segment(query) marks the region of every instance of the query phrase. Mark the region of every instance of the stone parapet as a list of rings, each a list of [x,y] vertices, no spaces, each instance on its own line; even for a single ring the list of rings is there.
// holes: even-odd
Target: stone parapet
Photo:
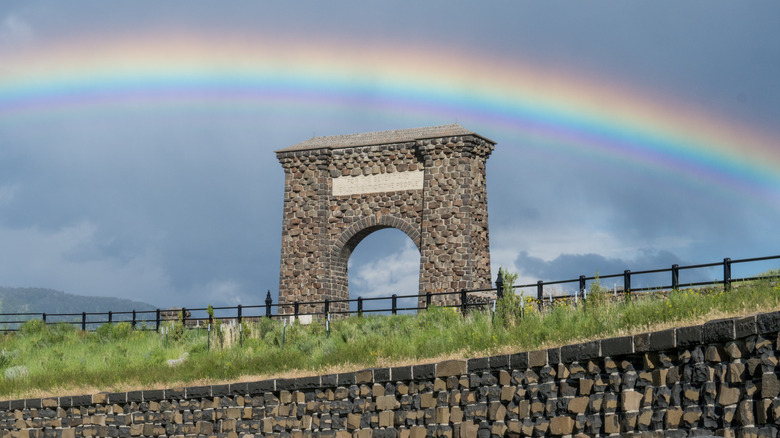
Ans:
[[[180,436],[215,437],[396,437],[589,436],[684,437],[705,435],[775,437],[780,429],[780,381],[777,374],[780,311],[743,318],[723,319],[701,325],[586,342],[542,350],[434,363],[371,369],[335,374],[192,387],[0,401],[0,437],[135,437]]]

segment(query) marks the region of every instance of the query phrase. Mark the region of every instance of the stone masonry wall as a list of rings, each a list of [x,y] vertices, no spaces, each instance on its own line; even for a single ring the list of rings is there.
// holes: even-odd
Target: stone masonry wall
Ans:
[[[367,370],[330,375],[161,390],[151,390],[0,402],[0,437],[24,438],[31,437],[317,437],[359,438],[372,437],[447,437],[596,436],[681,437],[711,435],[746,437],[777,437],[780,426],[780,383],[777,373],[780,311],[743,318],[718,320],[701,325],[582,343],[552,349],[465,360]]]

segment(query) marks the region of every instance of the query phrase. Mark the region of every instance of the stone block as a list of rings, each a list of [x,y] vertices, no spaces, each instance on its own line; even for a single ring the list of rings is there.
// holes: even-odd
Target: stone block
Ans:
[[[734,318],[735,330],[735,339],[742,339],[754,335],[758,333],[757,326],[756,315],[740,318]]]
[[[355,377],[355,384],[361,385],[362,384],[366,384],[373,383],[373,371],[370,369],[364,369],[366,370],[361,370],[354,373]]]
[[[720,319],[722,320],[709,321],[702,326],[702,340],[704,344],[721,343],[735,339],[735,323],[734,319]]]
[[[247,382],[247,394],[252,395],[260,395],[267,392],[272,392],[276,390],[275,382],[274,378],[270,380],[267,380],[251,382]]]
[[[681,423],[683,414],[683,410],[678,407],[672,407],[667,409],[665,419],[665,429],[678,429]]]
[[[498,356],[493,356],[489,357],[489,365],[491,370],[509,369],[509,355],[500,355]]]
[[[547,350],[539,350],[533,351],[528,353],[529,363],[529,368],[539,368],[545,366],[547,363],[548,355]]]
[[[586,412],[589,402],[589,398],[582,396],[580,397],[575,397],[569,400],[567,404],[567,412],[574,414],[583,414]]]
[[[774,311],[776,312],[763,313],[756,315],[756,324],[757,334],[761,335],[763,334],[776,333],[780,331],[780,311]]]
[[[619,416],[614,414],[604,414],[603,426],[605,434],[619,434],[620,432]]]
[[[656,351],[669,350],[675,348],[676,345],[675,340],[675,329],[669,329],[661,331],[650,333],[649,336],[649,342],[648,351]]]
[[[467,361],[463,360],[448,360],[435,364],[435,373],[436,377],[442,377],[459,376],[467,374]]]
[[[780,381],[775,373],[763,373],[761,381],[761,390],[760,394],[761,398],[766,399],[771,399],[780,396]]]
[[[480,373],[485,372],[490,370],[489,358],[484,357],[482,358],[472,358],[467,360],[467,373]]]
[[[640,406],[642,401],[644,397],[644,394],[631,390],[622,391],[620,397],[621,403],[621,408],[623,412],[639,411]]]
[[[547,360],[549,365],[555,365],[561,363],[561,359],[560,348],[558,347],[554,347],[556,348],[551,348],[547,349]]]
[[[403,366],[401,367],[394,367],[390,369],[391,381],[408,381],[412,380],[412,366]]]
[[[196,398],[202,398],[211,397],[211,386],[197,386],[195,387],[189,387],[185,388],[185,398],[191,399]],[[134,391],[132,392],[128,392],[128,402],[137,401],[139,403],[142,396],[141,391]],[[138,393],[137,395],[133,393]]]
[[[338,386],[348,386],[356,384],[356,375],[353,371],[349,373],[339,373],[337,376],[337,380]]]
[[[294,388],[297,390],[310,390],[314,389],[321,388],[321,381],[319,376],[311,376],[307,377],[296,378],[295,381]]]
[[[510,355],[510,367],[513,369],[523,371],[529,367],[529,356],[527,352],[518,353]]]
[[[560,352],[560,358],[562,363],[568,364],[573,362],[578,361],[580,348],[581,344],[574,344],[572,345],[568,345],[561,347]]]
[[[638,353],[645,352],[649,351],[650,342],[649,341],[650,333],[645,333],[639,334],[633,336],[634,351]]]
[[[601,340],[600,350],[603,356],[611,357],[615,357],[634,353],[633,336],[625,336],[623,337],[618,337]]]
[[[373,383],[385,383],[390,381],[391,377],[391,373],[390,368],[376,368],[372,370],[373,374]]]
[[[559,436],[564,435],[568,435],[572,433],[574,426],[575,421],[571,417],[565,416],[561,416],[557,417],[553,417],[550,421],[550,425],[549,430],[551,435]]]
[[[682,327],[676,329],[676,347],[685,347],[697,345],[700,345],[702,341],[702,326],[696,325],[698,326]]]
[[[591,341],[580,344],[577,361],[582,362],[598,358],[600,355],[600,341]]]
[[[417,365],[413,366],[413,378],[416,380],[420,380],[431,379],[435,377],[435,364],[424,364],[422,365]]]

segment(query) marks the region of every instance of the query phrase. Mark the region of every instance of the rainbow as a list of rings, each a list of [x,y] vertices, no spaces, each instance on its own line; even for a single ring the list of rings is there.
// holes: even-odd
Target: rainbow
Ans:
[[[197,35],[166,33],[137,38],[75,39],[44,47],[27,47],[24,51],[0,53],[0,123],[33,123],[42,116],[98,116],[113,108],[136,108],[150,112],[174,109],[207,109],[216,107],[287,108],[344,108],[357,114],[369,110],[390,114],[417,115],[450,123],[456,118],[463,125],[486,127],[485,135],[505,143],[503,135],[535,139],[570,152],[595,155],[605,160],[623,160],[661,172],[703,180],[780,206],[780,142],[775,134],[763,133],[754,127],[719,118],[670,97],[645,93],[604,78],[585,77],[489,56],[478,56],[438,47],[414,48],[370,45],[334,40],[303,44],[269,35]]]

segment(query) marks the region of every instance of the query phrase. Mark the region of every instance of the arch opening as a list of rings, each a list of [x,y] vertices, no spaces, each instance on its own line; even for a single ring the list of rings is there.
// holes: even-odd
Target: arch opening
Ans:
[[[419,289],[421,253],[415,241],[400,229],[387,226],[373,226],[361,231],[348,241],[339,255],[346,261],[344,276],[347,281],[347,296],[351,299],[364,298],[363,310],[368,311],[380,309],[390,309],[392,305],[391,299],[371,300],[371,298],[412,295],[416,295]],[[400,309],[408,309],[417,307],[417,298],[398,298],[395,305]],[[350,305],[350,311],[358,311],[358,304],[353,301]],[[405,310],[398,313],[408,313],[412,310]]]

